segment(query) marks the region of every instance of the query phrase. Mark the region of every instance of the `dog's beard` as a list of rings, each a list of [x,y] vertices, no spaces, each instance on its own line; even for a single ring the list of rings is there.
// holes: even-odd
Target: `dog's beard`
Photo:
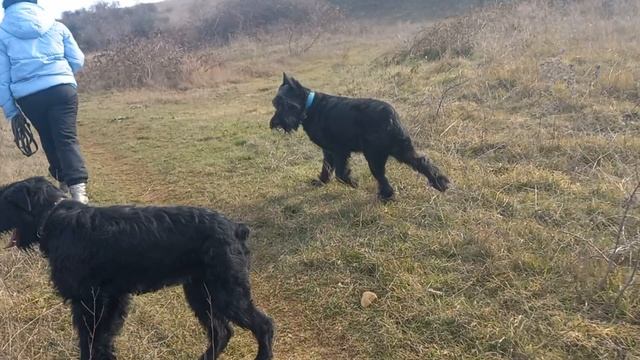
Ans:
[[[270,128],[273,130],[283,131],[285,133],[289,134],[298,130],[304,118],[304,114],[299,116],[296,114],[288,114],[277,111],[276,113],[270,122]]]
[[[16,228],[15,229],[7,231],[0,233],[0,236],[8,236],[8,241],[4,248],[6,249],[17,248],[21,250],[27,250],[33,248],[38,242],[38,235],[27,230]]]
[[[300,121],[296,119],[289,119],[280,124],[279,128],[281,128],[285,133],[289,134],[294,132],[297,131],[300,125],[301,121]]]
[[[14,231],[9,230],[1,232],[0,231],[0,236],[4,236],[9,235],[9,242],[5,245],[5,249],[15,248],[20,240],[20,235],[17,229],[12,230]]]
[[[277,126],[273,126],[272,129],[273,130],[274,130],[288,134],[295,132],[297,130],[297,126],[295,127],[293,127],[285,125],[278,124]]]
[[[20,233],[18,229],[15,229],[11,235],[11,236],[8,246],[7,244],[7,248],[12,248],[17,247],[19,242],[20,242]]]

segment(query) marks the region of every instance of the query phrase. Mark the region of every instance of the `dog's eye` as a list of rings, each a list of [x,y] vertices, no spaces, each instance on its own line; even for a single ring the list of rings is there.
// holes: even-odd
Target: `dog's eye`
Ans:
[[[273,101],[273,106],[278,109],[281,109],[286,108],[286,101],[280,97],[276,97]]]
[[[298,104],[290,102],[287,102],[285,105],[287,110],[299,110],[300,108],[300,106]]]

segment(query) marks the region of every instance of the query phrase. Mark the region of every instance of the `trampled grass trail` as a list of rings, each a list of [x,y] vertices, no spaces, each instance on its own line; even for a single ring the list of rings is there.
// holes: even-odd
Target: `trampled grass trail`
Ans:
[[[255,262],[253,280],[256,302],[273,317],[277,324],[276,359],[351,359],[359,355],[338,325],[323,321],[322,309],[305,304],[305,297],[323,297],[320,283],[316,286],[306,273],[287,268],[282,262],[283,258],[300,255],[309,245],[305,227],[326,227],[328,232],[334,232],[331,213],[347,203],[353,216],[360,206],[378,208],[373,180],[363,182],[365,187],[355,199],[352,191],[336,184],[318,191],[309,183],[320,167],[320,153],[300,134],[290,137],[269,132],[268,124],[271,114],[270,99],[277,84],[273,79],[260,78],[214,89],[189,91],[185,93],[165,92],[131,92],[124,94],[89,96],[83,100],[81,131],[85,150],[92,172],[92,196],[98,204],[136,203],[143,204],[185,204],[209,207],[252,225],[252,248]],[[137,298],[135,308],[144,309],[140,313],[134,312],[127,324],[120,345],[126,359],[144,357],[149,348],[161,346],[160,353],[187,359],[197,354],[205,340],[186,306],[178,289]],[[227,351],[228,358],[252,358],[256,345],[249,334],[239,331]],[[297,224],[291,217],[308,205],[323,218],[311,225],[306,218]],[[357,173],[365,173],[364,164],[356,159]],[[354,306],[360,302],[357,291],[350,294]],[[327,63],[317,62],[316,72],[324,71]],[[159,332],[167,335],[166,341],[153,340]],[[423,180],[413,179],[427,195]],[[290,288],[291,282],[297,282],[297,288]]]
[[[175,178],[137,157],[136,153],[114,152],[119,136],[104,138],[89,133],[84,136],[86,154],[92,166],[94,180],[92,190],[97,202],[105,204],[130,203],[147,204],[176,204],[205,206],[230,215],[241,221],[246,218],[229,211],[236,208],[218,204],[214,200],[205,198],[208,194],[199,190],[208,185],[210,174],[195,179],[188,173],[198,170],[187,166],[175,169]],[[159,352],[169,358],[194,359],[206,341],[206,337],[200,330],[186,304],[180,304],[184,297],[178,288],[136,298],[138,306],[147,308],[143,314],[133,316],[128,322],[121,343],[131,353],[124,358],[148,358],[148,348],[160,346],[163,350]],[[276,359],[339,359],[348,357],[337,344],[323,341],[323,329],[313,322],[308,309],[301,302],[281,296],[278,277],[268,266],[259,265],[253,275],[254,296],[257,304],[273,317],[277,324]],[[238,329],[226,353],[228,359],[242,358],[251,359],[255,356],[256,345],[250,333]],[[160,330],[167,335],[166,341],[156,342],[149,339]],[[254,247],[254,257],[264,262],[278,261],[274,259],[265,260]],[[172,144],[168,143],[166,148],[159,156],[170,156]],[[226,182],[230,188],[236,180],[229,172]],[[148,322],[148,327],[139,327],[134,324]],[[116,122],[125,121],[116,117],[112,120]],[[181,181],[180,174],[184,171],[185,178]],[[227,192],[227,188],[219,188],[220,192]],[[144,317],[154,314],[152,319]],[[203,140],[193,139],[194,143]],[[168,318],[174,319],[167,323]]]

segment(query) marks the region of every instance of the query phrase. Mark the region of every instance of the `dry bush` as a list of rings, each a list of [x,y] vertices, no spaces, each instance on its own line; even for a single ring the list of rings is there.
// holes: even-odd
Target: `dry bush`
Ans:
[[[640,23],[636,20],[640,12],[640,4],[634,1],[591,0],[581,1],[548,2],[540,1],[524,2],[514,7],[509,16],[501,17],[499,21],[491,23],[476,35],[476,54],[492,73],[497,69],[510,68],[514,63],[524,65],[510,76],[511,89],[505,90],[515,96],[515,100],[523,101],[529,98],[538,98],[542,101],[563,102],[570,105],[567,110],[582,106],[588,106],[592,99],[601,97],[632,101],[640,101],[639,90],[640,68],[635,60],[640,54],[640,42],[634,34],[640,31]],[[497,80],[488,76],[486,80],[494,85]],[[558,114],[568,111],[550,112]]]
[[[640,56],[638,38],[631,35],[640,31],[640,23],[636,21],[640,11],[640,3],[625,0],[614,2],[603,0],[577,1],[541,1],[534,0],[496,6],[461,17],[440,22],[421,31],[404,47],[396,51],[391,57],[393,63],[423,61],[436,62],[435,66],[440,67],[439,59],[450,63],[469,78],[478,70],[482,73],[481,79],[470,85],[475,88],[474,98],[481,102],[499,100],[512,106],[530,106],[533,101],[549,103],[537,109],[539,115],[568,113],[584,105],[586,99],[592,96],[602,96],[631,101],[640,101],[640,69],[634,59]],[[478,60],[479,66],[476,70],[466,69],[464,63],[455,63],[455,59]]]
[[[288,28],[295,28],[298,33],[306,27],[311,31],[321,31],[320,26],[327,27],[339,19],[338,9],[324,1],[298,0],[229,0],[223,1],[215,6],[211,6],[204,0],[199,0],[192,5],[192,16],[194,25],[185,31],[191,33],[191,40],[197,44],[213,45],[220,45],[227,44],[238,36],[254,36],[277,29]]]
[[[88,56],[85,68],[79,76],[79,81],[83,90],[94,91],[121,89],[158,88],[177,89],[181,90],[194,87],[204,87],[218,85],[222,83],[233,83],[249,77],[261,77],[270,76],[281,69],[275,64],[264,63],[264,57],[277,58],[287,53],[287,34],[280,32],[269,36],[251,37],[246,36],[238,37],[228,44],[220,47],[213,46],[200,49],[189,48],[181,44],[179,39],[165,35],[159,35],[151,39],[130,39],[106,50]]]
[[[116,42],[122,41],[132,37],[139,38],[148,38],[158,31],[164,21],[154,4],[142,4],[132,7],[120,8],[117,2],[113,3],[101,1],[89,8],[62,13],[62,22],[66,24],[74,35],[81,48],[87,51],[95,51],[104,49]]]
[[[189,81],[191,74],[198,65],[198,61],[179,44],[172,40],[161,36],[157,36],[151,39],[131,39],[119,43],[115,46],[101,52],[93,54],[88,58],[86,67],[79,78],[82,87],[88,90],[100,90],[138,88],[149,86],[160,87],[177,88]]]
[[[297,56],[305,53],[315,46],[322,36],[329,32],[333,32],[339,28],[343,19],[343,15],[337,7],[328,4],[320,1],[321,2],[311,2],[307,5],[309,12],[306,21],[289,23],[285,27],[288,34],[288,47],[289,55],[293,55]]]
[[[84,90],[105,90],[150,87],[179,88],[211,85],[255,75],[264,76],[272,72],[264,66],[240,68],[223,60],[225,56],[238,49],[238,44],[247,49],[247,45],[263,49],[279,42],[278,51],[294,56],[299,56],[307,52],[317,45],[321,37],[334,31],[341,23],[342,17],[337,8],[323,1],[291,0],[227,0],[212,6],[206,1],[195,1],[191,10],[193,21],[188,27],[167,30],[150,37],[131,36],[113,43],[101,51],[91,54],[87,60],[87,66],[79,78]]]
[[[491,19],[483,15],[474,14],[439,22],[420,31],[410,43],[408,48],[400,51],[395,57],[395,61],[400,61],[422,59],[429,61],[439,60],[446,56],[457,57],[469,57],[473,52],[475,44],[475,37],[486,25],[486,23]]]

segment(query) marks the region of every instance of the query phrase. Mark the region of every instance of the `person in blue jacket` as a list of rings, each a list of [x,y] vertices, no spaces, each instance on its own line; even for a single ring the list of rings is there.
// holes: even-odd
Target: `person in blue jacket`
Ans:
[[[50,166],[49,171],[54,178],[60,182],[62,188],[69,191],[73,199],[88,204],[86,185],[89,178],[77,137],[77,120],[78,106],[77,83],[74,75],[84,66],[84,56],[68,28],[53,17],[37,4],[37,0],[3,0],[3,6],[5,10],[4,17],[0,25],[0,102],[6,118],[10,121],[17,121],[17,117],[26,116],[39,133],[42,145]]]

